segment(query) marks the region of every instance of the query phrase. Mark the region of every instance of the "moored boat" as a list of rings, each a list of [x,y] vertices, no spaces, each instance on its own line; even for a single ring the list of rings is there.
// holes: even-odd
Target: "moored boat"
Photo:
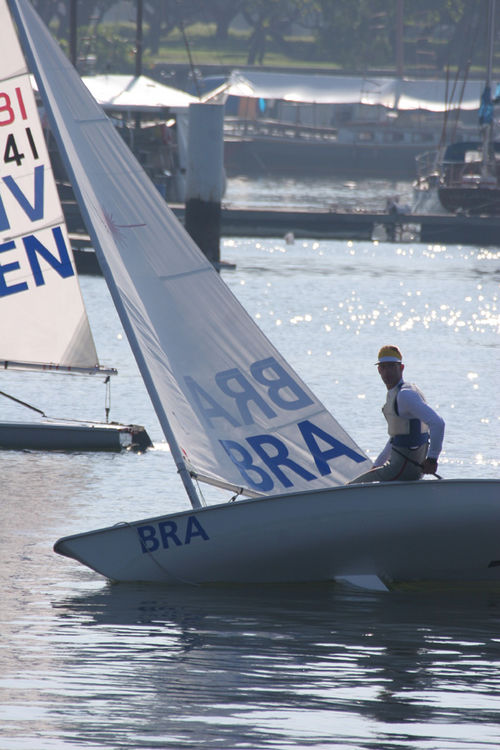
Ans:
[[[489,0],[487,29],[488,33],[486,79],[479,106],[479,126],[481,133],[481,140],[477,141],[464,140],[451,143],[443,150],[432,153],[424,153],[417,158],[417,180],[415,184],[415,207],[436,195],[442,208],[451,213],[463,213],[473,215],[495,216],[500,214],[500,143],[495,142],[494,123],[494,105],[497,99],[492,97],[492,69],[495,35],[495,0]]]

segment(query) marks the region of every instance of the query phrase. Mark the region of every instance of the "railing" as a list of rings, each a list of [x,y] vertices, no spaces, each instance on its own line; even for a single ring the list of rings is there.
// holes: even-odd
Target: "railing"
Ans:
[[[489,179],[483,173],[483,165],[480,157],[475,158],[468,161],[444,161],[438,151],[423,153],[416,158],[417,179],[420,181],[429,180],[451,187],[461,187],[465,185],[481,184],[485,186],[488,182],[492,185],[500,184],[500,157],[496,159],[495,164],[491,168],[492,173]]]
[[[441,164],[439,160],[439,152],[436,150],[422,153],[416,157],[416,165],[417,179],[422,180],[427,178],[432,175],[439,175],[441,172]]]
[[[225,136],[230,136],[239,138],[257,136],[264,138],[288,139],[312,142],[327,142],[336,141],[338,134],[336,129],[286,123],[273,120],[266,120],[262,119],[252,120],[237,118],[230,118],[226,117],[224,121],[224,132]]]
[[[290,123],[267,119],[248,119],[236,117],[226,117],[224,121],[224,137],[237,139],[252,138],[286,140],[298,141],[310,143],[348,143],[356,145],[370,145],[423,147],[431,145],[436,142],[436,132],[428,127],[395,127],[386,122],[355,122],[336,127],[323,127]]]

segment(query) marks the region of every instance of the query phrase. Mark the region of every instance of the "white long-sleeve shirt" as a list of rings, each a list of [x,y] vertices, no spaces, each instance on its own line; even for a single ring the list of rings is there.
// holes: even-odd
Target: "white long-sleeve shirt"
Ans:
[[[438,458],[441,451],[444,437],[445,422],[422,398],[418,392],[410,389],[401,389],[397,396],[397,405],[399,414],[402,418],[409,419],[417,418],[428,425],[430,434],[430,443],[427,455],[428,458]],[[389,440],[375,462],[374,466],[380,466],[388,460],[391,450],[391,442]],[[401,381],[395,386],[392,390],[399,390]]]

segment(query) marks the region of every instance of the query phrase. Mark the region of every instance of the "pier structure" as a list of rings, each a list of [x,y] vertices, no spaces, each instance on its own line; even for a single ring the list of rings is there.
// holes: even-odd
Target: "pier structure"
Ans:
[[[369,240],[378,239],[385,241],[417,241],[434,244],[487,245],[500,246],[500,217],[433,214],[390,214],[386,212],[338,211],[325,209],[311,210],[292,210],[284,208],[243,208],[223,205],[220,212],[220,236],[275,238],[289,237],[319,239]],[[80,273],[98,273],[99,269],[93,252],[90,247],[90,239],[76,218],[80,214],[75,203],[74,212],[66,205],[65,212],[77,266]],[[185,224],[185,206],[180,204],[170,206],[180,221]]]

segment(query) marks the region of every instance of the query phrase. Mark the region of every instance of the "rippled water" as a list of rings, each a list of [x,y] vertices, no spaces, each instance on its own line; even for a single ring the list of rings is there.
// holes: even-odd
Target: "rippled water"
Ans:
[[[0,617],[0,750],[191,748],[339,748],[435,750],[475,750],[500,746],[500,595],[482,591],[381,594],[330,586],[214,587],[173,591],[155,586],[109,585],[96,574],[52,552],[52,544],[61,535],[187,507],[187,502],[102,279],[84,278],[82,284],[101,359],[121,370],[113,385],[112,418],[145,424],[157,445],[144,455],[76,455],[1,452],[0,557],[1,600]],[[310,241],[225,239],[221,255],[238,266],[223,277],[259,324],[358,443],[374,456],[386,439],[380,407],[385,395],[373,363],[381,343],[396,342],[405,353],[407,379],[416,381],[448,423],[440,471],[445,477],[499,477],[500,407],[498,396],[500,312],[500,250],[491,248]],[[2,373],[2,387],[54,415],[103,416],[103,386],[66,378]],[[27,416],[12,404],[1,402],[4,416]]]
[[[198,589],[181,592],[143,586],[84,586],[86,593],[54,594],[50,603],[17,622],[17,632],[10,635],[10,657],[5,660],[2,682],[5,687],[3,718],[3,748],[158,748],[292,748],[467,748],[498,747],[499,636],[500,614],[497,601],[484,595],[456,598],[428,595],[419,599],[406,595],[391,597],[319,587],[256,589]]]
[[[285,205],[290,208],[303,208],[361,209],[367,211],[385,210],[387,198],[397,196],[401,204],[412,204],[412,182],[377,178],[359,180],[350,180],[331,176],[333,177],[319,179],[313,178],[300,180],[292,179],[271,179],[267,177],[259,179],[233,178],[228,183],[224,200],[227,205],[244,205],[254,207],[281,207]]]

